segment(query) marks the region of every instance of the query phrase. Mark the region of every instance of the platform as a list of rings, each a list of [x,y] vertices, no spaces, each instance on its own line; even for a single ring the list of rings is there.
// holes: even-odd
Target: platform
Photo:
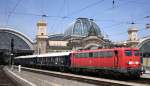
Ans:
[[[28,71],[23,71],[23,70],[20,72],[19,73],[17,69],[14,69],[12,72],[16,74],[18,76],[24,79],[25,81],[26,79],[26,82],[30,83],[30,86],[97,86],[97,85],[86,83],[76,81],[65,79],[55,77],[42,74],[30,72]]]

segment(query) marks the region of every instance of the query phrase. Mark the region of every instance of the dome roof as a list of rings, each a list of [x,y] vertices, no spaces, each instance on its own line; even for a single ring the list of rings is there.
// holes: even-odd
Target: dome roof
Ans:
[[[92,32],[90,31],[94,31],[97,36],[102,37],[103,37],[101,33],[101,31],[97,24],[92,20],[94,19],[82,18],[77,18],[77,20],[68,27],[64,34],[66,36],[74,36],[85,37],[87,36]],[[92,29],[94,30],[91,30]]]

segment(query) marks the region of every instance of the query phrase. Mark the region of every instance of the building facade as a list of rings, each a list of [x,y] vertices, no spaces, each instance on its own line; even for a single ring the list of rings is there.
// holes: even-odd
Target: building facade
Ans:
[[[36,39],[37,39],[35,51],[35,53],[42,53],[55,52],[68,51],[72,50],[89,49],[106,48],[107,48],[111,47],[112,43],[107,39],[105,39],[101,32],[100,28],[99,27],[94,21],[93,19],[83,18],[77,18],[75,22],[74,22],[70,25],[69,26],[64,33],[65,34],[52,34],[48,36],[46,30],[47,23],[42,21],[41,21],[37,23],[38,31]]]
[[[138,35],[138,28],[137,27],[132,25],[133,26],[129,27],[127,33],[128,31],[128,40],[117,42],[113,43],[114,47],[134,47],[132,48],[137,47],[138,47],[139,42]]]

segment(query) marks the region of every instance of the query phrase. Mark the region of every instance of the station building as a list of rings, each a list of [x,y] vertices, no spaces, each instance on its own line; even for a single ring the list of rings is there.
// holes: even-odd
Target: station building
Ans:
[[[51,52],[55,52],[68,51],[73,50],[90,49],[106,48],[110,48],[112,44],[113,43],[109,40],[104,38],[101,31],[99,27],[94,21],[93,19],[83,18],[77,18],[76,21],[69,25],[69,26],[64,33],[65,34],[55,34],[47,35],[46,28],[47,30],[47,24],[44,20],[40,20],[37,24],[38,31],[37,34],[36,38],[37,40],[35,44],[35,53],[38,54]]]
[[[42,20],[40,20],[37,24],[37,30],[36,41],[34,42],[28,37],[24,34],[18,31],[14,30],[15,29],[10,27],[4,28],[6,27],[0,27],[0,61],[4,61],[7,62],[10,60],[10,57],[12,54],[13,53],[13,56],[23,55],[34,54],[38,54],[54,52],[58,52],[75,50],[90,49],[110,48],[113,47],[123,47],[121,46],[130,47],[136,47],[140,48],[143,59],[142,60],[144,66],[150,67],[150,37],[146,37],[139,39],[137,34],[138,32],[138,28],[134,26],[131,26],[128,30],[128,40],[124,42],[118,43],[113,43],[108,39],[104,38],[103,33],[102,33],[100,28],[99,27],[94,21],[93,19],[83,18],[77,18],[74,22],[70,24],[68,28],[65,30],[63,34],[52,34],[48,35],[47,32],[48,26],[46,21]],[[11,39],[15,40],[14,41],[14,43],[13,52],[11,52]]]
[[[24,34],[20,32],[15,30],[15,28],[9,27],[0,27],[0,61],[4,61],[0,63],[7,62],[7,63],[9,62],[11,57],[23,55],[36,54],[40,54],[54,52],[58,52],[75,50],[88,49],[109,48],[112,46],[112,42],[109,40],[104,38],[104,37],[102,34],[101,30],[97,24],[95,23],[93,19],[83,18],[77,18],[74,22],[69,25],[69,26],[63,34],[52,34],[48,35],[47,32],[48,27],[47,26],[47,22],[43,20],[38,21],[37,26],[37,28],[36,41],[34,42],[28,37]],[[12,46],[12,39],[13,41],[13,47]],[[13,49],[12,51],[12,47]]]

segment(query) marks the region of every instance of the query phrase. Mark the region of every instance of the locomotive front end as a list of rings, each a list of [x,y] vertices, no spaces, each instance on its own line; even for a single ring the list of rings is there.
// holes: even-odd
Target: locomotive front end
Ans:
[[[125,66],[127,70],[128,74],[133,76],[140,77],[141,73],[142,75],[141,66],[141,61],[139,49],[133,48],[125,50],[125,54],[124,52],[125,56],[125,61],[124,59],[125,63]]]

